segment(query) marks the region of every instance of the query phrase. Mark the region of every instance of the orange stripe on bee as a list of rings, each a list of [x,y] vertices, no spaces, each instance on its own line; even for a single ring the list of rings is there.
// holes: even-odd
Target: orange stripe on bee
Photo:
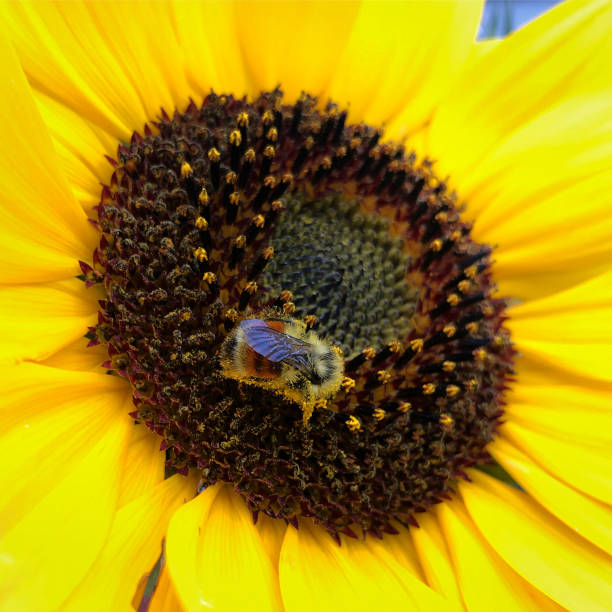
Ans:
[[[281,368],[281,364],[273,362],[258,353],[250,347],[248,345],[246,348],[244,364],[244,368],[248,375],[253,377],[274,379],[280,377]]]
[[[271,328],[277,331],[285,333],[286,323],[283,321],[269,320],[265,320],[265,323]]]

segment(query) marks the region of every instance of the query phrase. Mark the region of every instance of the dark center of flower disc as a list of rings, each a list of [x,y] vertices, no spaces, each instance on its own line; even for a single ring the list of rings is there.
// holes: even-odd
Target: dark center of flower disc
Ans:
[[[108,346],[107,368],[131,381],[135,410],[130,414],[160,435],[171,468],[183,473],[196,468],[206,483],[231,482],[253,510],[296,523],[299,516],[312,517],[335,537],[341,532],[353,535],[355,526],[376,535],[397,532],[393,522],[414,523],[413,514],[426,509],[452,491],[453,480],[467,467],[487,459],[486,444],[491,440],[502,413],[500,397],[511,371],[513,350],[503,323],[505,302],[492,296],[490,249],[471,240],[469,225],[462,221],[456,199],[434,175],[428,161],[419,164],[398,145],[379,143],[381,131],[366,125],[346,125],[346,115],[330,103],[323,110],[306,94],[294,105],[283,105],[281,91],[272,91],[253,102],[210,94],[199,108],[193,102],[182,112],[166,115],[119,147],[114,171],[97,208],[101,238],[91,266],[82,264],[88,283],[103,282],[107,298],[101,302],[99,322],[89,335]],[[338,392],[317,402],[309,422],[304,422],[300,405],[269,386],[245,383],[224,376],[219,354],[224,342],[243,319],[271,312],[305,322],[326,343],[343,348],[345,373]]]

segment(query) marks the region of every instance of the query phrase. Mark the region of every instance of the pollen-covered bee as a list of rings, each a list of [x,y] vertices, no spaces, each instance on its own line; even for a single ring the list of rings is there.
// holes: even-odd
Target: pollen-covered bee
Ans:
[[[345,366],[339,349],[322,340],[301,321],[265,311],[260,318],[248,318],[240,321],[225,339],[220,352],[221,368],[224,376],[252,385],[277,391],[289,399],[301,404],[303,412],[303,422],[307,423],[313,411],[316,401],[332,396],[340,387]]]

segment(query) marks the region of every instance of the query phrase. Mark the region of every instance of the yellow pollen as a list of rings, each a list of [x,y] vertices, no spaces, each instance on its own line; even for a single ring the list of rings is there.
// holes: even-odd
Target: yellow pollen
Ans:
[[[423,348],[424,344],[424,343],[423,339],[415,339],[410,341],[410,348],[417,353],[421,352]]]
[[[194,250],[194,255],[196,259],[200,262],[205,262],[208,258],[208,256],[206,251],[203,247],[199,247]]]
[[[275,154],[275,150],[274,146],[270,145],[269,145],[265,147],[264,152],[264,156],[269,158],[273,158]]]
[[[256,227],[260,228],[264,226],[265,221],[265,217],[263,215],[259,214],[253,218],[253,223]]]
[[[230,308],[226,310],[225,314],[225,318],[233,322],[235,322],[238,318],[238,313],[234,308]]]
[[[273,127],[268,130],[268,131],[266,135],[266,138],[271,141],[274,142],[278,139],[278,133],[277,128]]]
[[[477,267],[474,265],[472,265],[467,268],[464,271],[465,276],[472,279],[476,276],[477,272]]]
[[[274,188],[276,184],[276,180],[273,176],[269,175],[264,180],[264,185],[270,188]]]
[[[454,324],[448,324],[443,328],[443,332],[448,338],[452,338],[454,336],[456,332],[456,328]]]
[[[307,150],[311,150],[314,145],[314,140],[312,136],[308,136],[304,142],[304,145]]]
[[[493,339],[494,344],[499,347],[503,346],[504,342],[503,336],[502,336],[498,334]]]
[[[272,209],[276,212],[280,212],[284,207],[284,203],[280,200],[274,200],[271,205]]]
[[[213,147],[208,152],[208,159],[212,162],[219,162],[221,157],[220,153],[217,149]]]
[[[356,433],[360,431],[361,431],[362,427],[361,428],[361,423],[358,418],[352,415],[345,422],[351,432]]]
[[[481,348],[479,349],[478,349],[474,352],[474,356],[477,361],[481,361],[481,362],[485,360],[487,355],[485,349]]]
[[[399,411],[403,413],[406,413],[411,410],[412,406],[410,402],[402,402],[398,408]]]
[[[291,302],[287,302],[283,304],[283,311],[284,313],[289,315],[294,313],[296,309],[295,303]]]
[[[237,236],[234,242],[235,246],[238,248],[244,248],[246,245],[246,236],[244,235],[240,235],[238,236]]]
[[[237,124],[241,127],[245,127],[249,125],[249,118],[248,113],[244,112],[239,113],[239,114],[237,118]]]
[[[270,246],[268,247],[267,247],[263,250],[262,255],[264,259],[268,260],[272,258],[274,254],[274,248]]]
[[[217,279],[216,275],[212,272],[207,272],[203,275],[202,280],[206,282],[210,285],[210,284],[214,284],[217,280]]]
[[[253,148],[248,148],[244,155],[245,160],[250,163],[254,162],[256,156],[255,152]]]
[[[267,125],[272,123],[274,119],[273,113],[269,110],[266,110],[263,115],[262,118],[264,125]]]
[[[376,408],[373,413],[374,418],[379,421],[383,420],[386,414],[385,410],[384,410],[380,408]]]
[[[285,173],[282,178],[282,182],[287,183],[292,183],[294,178],[292,173]]]
[[[288,290],[285,290],[281,292],[279,297],[281,301],[285,302],[292,301],[293,297],[292,292]]]
[[[477,332],[478,328],[478,322],[468,322],[470,323],[466,324],[466,328],[471,334],[475,334]]]
[[[471,286],[471,282],[468,280],[463,280],[458,283],[458,288],[460,292],[464,293],[464,294],[468,292]]]
[[[377,373],[377,377],[379,381],[381,384],[385,384],[389,382],[391,378],[391,374],[388,371],[384,370],[379,370]]]
[[[199,230],[204,230],[208,229],[208,224],[207,220],[203,217],[202,218],[201,216],[196,219],[195,224],[196,228],[201,229]]]
[[[431,250],[435,252],[439,252],[442,248],[443,244],[441,239],[435,239],[431,244]]]
[[[441,413],[439,419],[440,424],[443,428],[444,429],[448,431],[453,426],[454,422],[453,418],[449,415],[445,413]]]
[[[462,233],[458,230],[455,231],[450,234],[450,239],[454,242],[456,242],[460,240]]]
[[[447,298],[447,302],[452,306],[456,306],[460,301],[460,299],[458,295],[454,293],[451,293]]]
[[[446,212],[442,211],[435,215],[435,219],[440,223],[446,222],[448,218],[448,214]]]
[[[228,185],[233,184],[237,181],[237,176],[235,172],[231,171],[226,174],[225,179],[225,183]]]
[[[351,139],[349,145],[351,149],[357,149],[361,144],[361,139],[357,137],[355,137]]]
[[[240,146],[240,145],[242,141],[242,136],[239,130],[233,130],[230,134],[229,140],[232,145],[236,146]]]
[[[344,353],[341,347],[336,345],[331,346],[331,350],[335,352],[339,357],[342,357]]]
[[[183,162],[181,166],[181,174],[182,178],[187,178],[193,175],[193,170],[191,166],[188,162]]]
[[[346,393],[355,387],[355,380],[349,377],[344,377],[342,381],[341,386],[343,388]]]
[[[317,409],[326,409],[327,407],[327,400],[322,398],[320,398],[315,401],[314,406]]]
[[[321,164],[321,165],[324,169],[328,169],[331,168],[332,164],[332,163],[331,159],[327,156],[325,156],[322,161]]]
[[[396,340],[394,340],[389,343],[389,348],[392,353],[399,353],[401,350],[402,346],[400,342]]]
[[[307,327],[312,328],[316,323],[317,319],[315,315],[306,315],[304,319],[305,324],[306,322]],[[332,349],[334,348],[336,347],[332,347]]]
[[[445,391],[447,396],[452,398],[458,395],[460,391],[460,388],[456,385],[448,385]]]
[[[482,313],[486,316],[491,316],[495,313],[494,307],[490,304],[484,304],[481,309]]]
[[[466,387],[468,391],[473,392],[477,390],[478,388],[478,381],[475,379],[471,379],[466,382]]]
[[[202,188],[202,189],[199,195],[199,200],[201,204],[205,206],[207,205],[209,201],[209,197],[207,192],[205,188]]]
[[[375,357],[376,353],[376,352],[373,347],[365,347],[367,348],[363,349],[362,353],[367,360],[373,359]]]
[[[423,385],[423,393],[426,395],[430,395],[436,392],[436,385],[432,383],[427,383]]]
[[[340,158],[342,158],[346,155],[347,151],[346,147],[345,146],[341,146],[336,149],[336,156]]]
[[[232,192],[229,197],[229,200],[232,205],[238,206],[240,203],[240,196],[238,192]]]
[[[254,294],[257,291],[258,287],[257,283],[254,281],[250,281],[252,282],[248,282],[245,288],[245,291],[250,294]]]
[[[455,362],[451,361],[444,361],[442,367],[445,372],[450,372],[454,371],[456,366]]]
[[[191,314],[189,311],[185,311],[180,314],[179,319],[182,321],[189,321],[191,318]]]

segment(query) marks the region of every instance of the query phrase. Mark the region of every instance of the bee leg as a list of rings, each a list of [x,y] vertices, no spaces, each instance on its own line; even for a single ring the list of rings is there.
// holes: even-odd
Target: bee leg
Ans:
[[[310,385],[309,383],[307,387],[304,391],[305,400],[302,403],[302,409],[303,425],[307,426],[310,419],[313,413],[315,405]]]

